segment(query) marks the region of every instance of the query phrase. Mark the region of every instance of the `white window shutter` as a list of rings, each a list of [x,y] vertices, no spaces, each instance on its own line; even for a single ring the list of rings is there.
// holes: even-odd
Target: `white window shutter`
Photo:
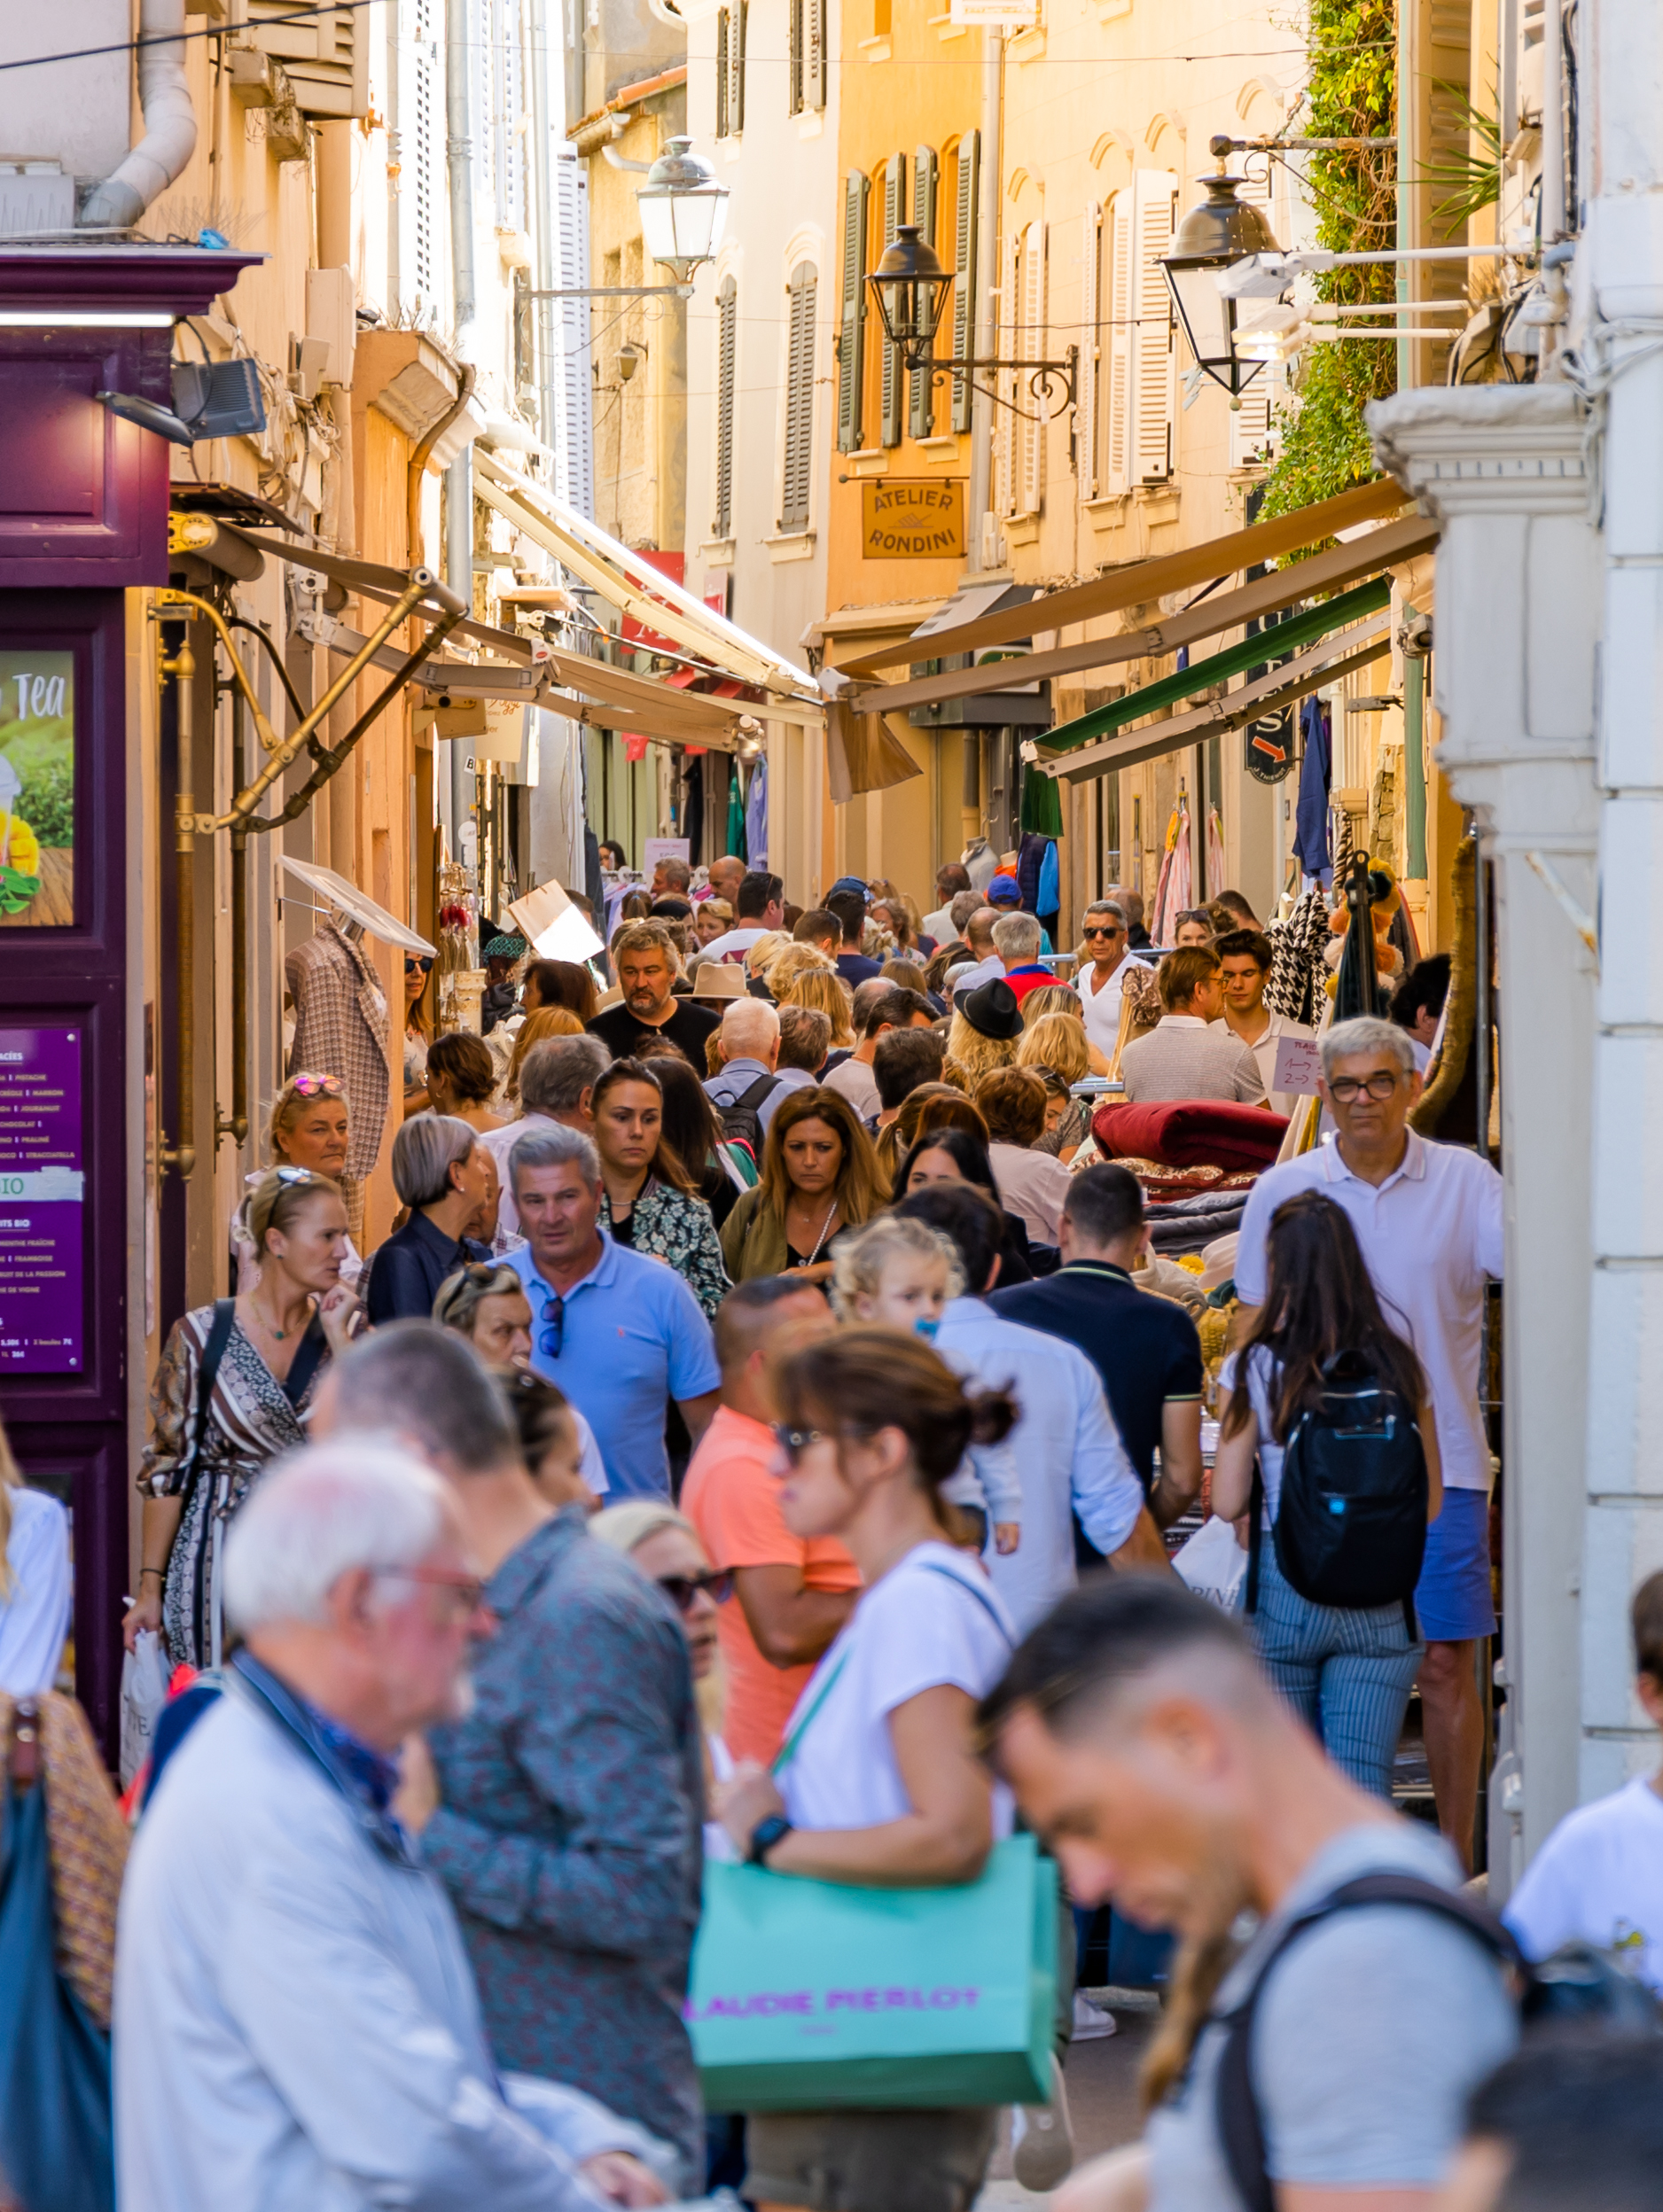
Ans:
[[[1129,486],[1133,406],[1132,363],[1134,325],[1134,194],[1124,190],[1115,195],[1103,223],[1104,290],[1108,308],[1103,341],[1100,484],[1105,494],[1112,495],[1126,493]]]
[[[293,85],[297,105],[303,114],[321,120],[361,119],[369,114],[368,56],[371,26],[368,8],[317,6],[308,13],[293,0],[233,0],[230,28],[245,32],[258,49],[281,63]]]
[[[827,51],[827,0],[802,0],[803,19],[803,105],[810,110],[824,110],[826,104]]]
[[[1100,282],[1103,240],[1103,210],[1095,199],[1087,199],[1082,225],[1078,390],[1074,412],[1076,470],[1080,497],[1089,501],[1097,491],[1097,415],[1100,353]]]
[[[561,422],[556,464],[556,491],[588,518],[594,515],[594,472],[589,302],[585,298],[558,301],[557,341],[560,352],[558,393]],[[561,155],[554,162],[558,254],[560,288],[586,288],[590,282],[587,171],[575,155]]]
[[[731,125],[730,112],[730,9],[723,7],[718,11],[716,21],[715,80],[716,110],[715,135],[719,139],[730,136]]]
[[[1176,409],[1176,355],[1170,294],[1160,261],[1170,249],[1175,222],[1176,181],[1169,172],[1135,172],[1135,321],[1133,354],[1134,383],[1132,478],[1137,483],[1165,481],[1174,474]]]
[[[1029,223],[1022,233],[1018,317],[1019,327],[1013,358],[1034,362],[1046,357],[1046,224],[1037,220]],[[1021,412],[1016,423],[1016,513],[1038,514],[1042,507],[1045,424],[1036,418],[1045,403],[1034,394],[1027,375],[1019,376],[1015,399]]]
[[[1230,467],[1239,470],[1264,464],[1271,457],[1275,412],[1281,401],[1276,366],[1268,363],[1261,365],[1241,393],[1238,405],[1230,410]],[[1239,199],[1261,208],[1276,233],[1270,181],[1265,177],[1249,177],[1238,190]]]
[[[996,491],[995,511],[1007,517],[1019,512],[1018,435],[1020,427],[1015,412],[1019,387],[1017,371],[1010,368],[995,371],[997,388],[1004,403],[995,409],[994,438],[994,471]],[[1012,362],[1019,357],[1020,319],[1019,287],[1021,266],[1020,233],[1011,232],[1005,238],[995,329],[995,358]]]

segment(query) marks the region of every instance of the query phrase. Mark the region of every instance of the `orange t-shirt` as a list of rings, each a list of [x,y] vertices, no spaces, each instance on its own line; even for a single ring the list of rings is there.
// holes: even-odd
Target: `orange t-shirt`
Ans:
[[[833,1538],[799,1539],[785,1526],[778,1502],[778,1480],[770,1471],[778,1448],[768,1426],[725,1406],[718,1407],[691,1460],[680,1499],[681,1509],[693,1523],[714,1567],[720,1570],[771,1565],[794,1567],[808,1588],[830,1592],[859,1589],[862,1577],[847,1550]],[[767,1764],[779,1749],[787,1719],[812,1671],[811,1664],[777,1668],[758,1650],[737,1594],[718,1610],[719,1635],[730,1679],[722,1736],[733,1757]]]

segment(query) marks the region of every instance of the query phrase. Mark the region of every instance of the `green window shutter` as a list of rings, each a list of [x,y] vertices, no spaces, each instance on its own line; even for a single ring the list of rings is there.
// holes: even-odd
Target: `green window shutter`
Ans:
[[[952,317],[953,357],[965,360],[973,356],[976,328],[976,294],[978,281],[977,241],[980,208],[980,131],[972,131],[961,140],[958,152],[956,205],[955,276]],[[968,432],[972,424],[972,378],[966,374],[952,378],[951,427],[955,432]]]
[[[804,105],[804,18],[807,0],[788,0],[789,58],[788,74],[788,111],[792,116],[801,112]]]
[[[730,136],[729,74],[730,70],[730,12],[726,7],[718,10],[716,23],[715,85],[716,97],[716,136],[719,139]]]
[[[792,273],[789,293],[788,353],[780,530],[802,531],[809,526],[811,504],[815,378],[815,349],[817,274],[813,265],[804,262]]]
[[[732,535],[732,498],[737,357],[737,287],[733,276],[725,276],[717,292],[718,330],[715,488],[713,534],[721,541]]]
[[[730,101],[732,131],[735,136],[742,136],[745,126],[746,58],[749,0],[735,0],[732,11],[733,88]]]
[[[838,449],[845,453],[860,449],[863,439],[867,213],[871,182],[862,172],[851,172],[846,180],[845,192],[841,316],[838,349]]]
[[[887,448],[900,444],[902,434],[902,399],[905,378],[899,347],[885,340],[881,351],[881,444]],[[883,243],[885,249],[894,240],[900,222],[905,219],[906,156],[897,152],[890,157],[884,170]]]
[[[917,226],[922,240],[933,245],[936,243],[939,162],[934,149],[920,144],[915,154],[911,221]],[[929,438],[933,429],[933,379],[929,372],[915,373],[911,378],[910,434],[915,439]]]
[[[803,105],[811,110],[824,110],[826,104],[826,59],[827,13],[826,0],[800,0],[803,22]]]

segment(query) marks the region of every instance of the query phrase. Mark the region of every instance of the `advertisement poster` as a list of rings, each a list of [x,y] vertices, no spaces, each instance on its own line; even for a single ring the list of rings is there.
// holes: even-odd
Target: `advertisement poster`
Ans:
[[[0,926],[69,926],[74,921],[74,656],[67,650],[0,652]]]
[[[82,1039],[78,1028],[0,1028],[0,1375],[77,1372],[84,1359],[83,1231],[84,1172],[82,1148]]]

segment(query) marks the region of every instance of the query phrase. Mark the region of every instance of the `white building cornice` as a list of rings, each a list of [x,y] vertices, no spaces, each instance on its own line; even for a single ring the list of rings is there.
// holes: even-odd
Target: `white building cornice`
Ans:
[[[1588,409],[1581,396],[1566,385],[1419,387],[1370,404],[1365,412],[1377,458],[1427,510],[1440,518],[1495,513],[1588,516],[1591,483],[1587,454]]]

